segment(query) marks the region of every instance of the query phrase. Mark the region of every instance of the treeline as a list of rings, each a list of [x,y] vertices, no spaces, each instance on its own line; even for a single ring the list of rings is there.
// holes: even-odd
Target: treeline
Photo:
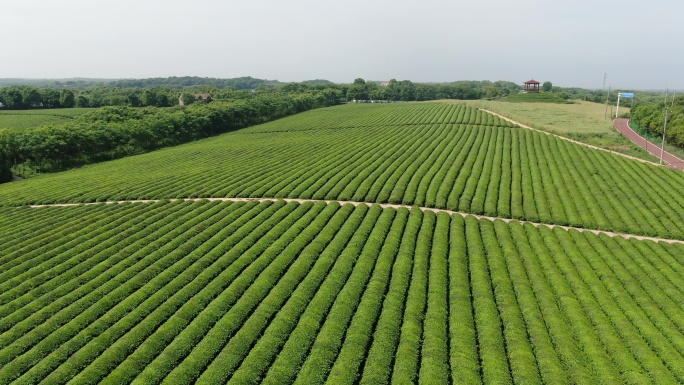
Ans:
[[[212,97],[217,90],[272,92],[283,87],[318,86],[329,87],[343,92],[345,100],[373,100],[416,101],[440,99],[463,99],[496,98],[519,92],[522,88],[520,84],[506,81],[460,81],[445,83],[414,83],[408,80],[383,82],[358,79],[351,84],[336,84],[324,79],[307,80],[300,83],[286,83],[275,80],[257,79],[250,76],[226,79],[191,76],[136,79],[41,79],[0,79],[0,89],[13,87],[34,88],[42,95],[45,102],[42,106],[33,99],[33,104],[30,100],[20,108],[61,108],[61,104],[55,103],[54,91],[71,90],[75,95],[75,106],[80,107],[90,106],[95,107],[117,105],[141,106],[154,105],[143,101],[143,90],[149,90],[159,95],[156,106],[169,106],[176,105],[181,91],[212,93]],[[607,98],[614,105],[617,100],[617,91],[596,90],[574,87],[557,87],[546,81],[551,89],[545,89],[563,99],[577,99],[601,103],[605,103]],[[639,91],[639,97],[642,102],[655,102],[660,93]],[[351,91],[347,98],[347,90]]]
[[[8,130],[0,132],[0,182],[12,179],[12,169],[21,169],[33,172],[49,172],[80,165],[141,153],[160,148],[179,144],[272,120],[311,109],[338,104],[341,95],[328,92],[311,92],[299,94],[284,93],[256,95],[249,98],[193,104],[187,107],[164,108],[150,107],[145,108],[119,107],[107,107],[90,112],[66,124],[49,126],[28,130]]]
[[[498,97],[521,91],[521,86],[512,82],[502,81],[493,82],[487,81],[460,81],[449,83],[414,83],[408,80],[397,81],[393,79],[386,83],[368,82],[361,78],[357,78],[352,84],[346,87],[346,100],[378,100],[401,101],[420,101],[444,99],[457,99],[462,100]]]
[[[106,83],[107,86],[121,88],[140,88],[163,87],[177,89],[192,87],[209,86],[221,89],[226,88],[232,88],[238,90],[249,90],[261,87],[274,88],[283,83],[281,83],[276,80],[269,80],[253,78],[249,76],[245,77],[232,78],[226,79],[187,76],[185,77],[151,78],[143,79],[127,79],[117,80]]]
[[[30,86],[38,88],[49,88],[60,89],[67,88],[75,90],[100,87],[131,88],[145,88],[158,87],[180,89],[189,87],[210,86],[220,88],[253,89],[259,86],[273,88],[283,83],[276,80],[269,80],[246,77],[230,78],[226,79],[190,76],[174,77],[163,78],[129,79],[105,79],[83,78],[59,79],[22,79],[6,78],[0,79],[0,87],[7,86]]]
[[[662,136],[665,122],[665,107],[669,110],[668,115],[667,142],[672,145],[679,147],[684,148],[684,96],[674,98],[674,102],[671,97],[667,102],[662,101],[659,103],[640,103],[631,110],[631,118],[632,122],[637,124],[639,128],[643,129],[652,134]]]
[[[59,90],[48,88],[37,88],[29,86],[8,86],[0,89],[0,110],[20,110],[66,108],[78,107],[78,108],[114,106],[143,107],[170,107],[179,105],[179,98],[183,99],[185,106],[193,101],[190,98],[199,93],[209,93],[213,99],[239,99],[250,98],[255,92],[248,90],[237,90],[233,88],[221,89],[211,86],[189,88],[181,90],[166,88],[123,88],[99,87],[80,90],[63,89]],[[316,86],[306,86],[302,92],[316,91]],[[260,89],[259,94],[272,93],[276,91]]]
[[[148,106],[161,107],[169,107],[178,105],[178,100],[181,95],[179,91],[166,88],[152,88],[148,89],[130,88],[97,87],[80,90],[44,88],[37,88],[30,86],[9,86],[0,89],[0,109],[11,110],[46,109],[79,107],[77,108],[115,106],[146,107]],[[194,90],[184,91],[192,95]]]
[[[351,84],[337,84],[322,80],[315,80],[298,83],[282,83],[251,78],[219,79],[184,77],[186,78],[164,78],[115,81],[86,88],[42,88],[26,85],[14,85],[0,88],[0,109],[10,110],[118,106],[143,107],[169,107],[178,105],[181,97],[186,105],[188,98],[197,93],[209,93],[213,99],[236,99],[249,98],[254,93],[263,94],[283,92],[327,92],[340,93],[343,100],[420,101],[442,99],[472,99],[500,97],[519,92],[521,87],[515,83],[502,81],[493,82],[485,81],[461,81],[450,83],[414,83],[408,80],[397,81],[393,79],[386,83],[372,82],[358,78]]]
[[[76,107],[76,101],[74,92],[69,89],[64,89],[60,90],[48,88],[37,88],[30,86],[9,86],[0,88],[0,109],[14,110],[35,109],[67,108]]]

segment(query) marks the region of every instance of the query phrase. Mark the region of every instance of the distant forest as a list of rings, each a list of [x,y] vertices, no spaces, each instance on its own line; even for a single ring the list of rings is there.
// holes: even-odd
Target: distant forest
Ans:
[[[662,100],[658,103],[639,103],[631,112],[632,123],[639,128],[646,131],[650,134],[659,137],[663,136],[663,131],[665,127],[665,110],[668,110],[667,142],[679,148],[684,148],[684,96],[670,98],[666,101]]]
[[[128,88],[140,88],[163,87],[177,89],[181,89],[189,87],[212,86],[219,88],[233,88],[238,90],[249,89],[253,89],[260,86],[274,87],[283,83],[276,80],[255,79],[250,76],[226,79],[189,76],[184,77],[151,78],[143,79],[97,79],[83,78],[61,79],[0,79],[0,87],[9,86],[30,86],[38,88],[70,89],[75,90],[97,87]]]
[[[446,83],[415,83],[408,80],[370,81],[358,78],[349,84],[340,84],[321,79],[309,80],[297,83],[290,83],[247,77],[225,79],[187,76],[179,77],[136,79],[0,79],[0,109],[15,110],[84,107],[122,106],[135,107],[170,107],[178,105],[180,99],[186,105],[195,101],[194,94],[210,94],[213,100],[247,98],[256,93],[260,94],[278,92],[292,93],[319,92],[326,90],[341,102],[377,100],[382,101],[421,101],[443,99],[469,100],[478,99],[498,99],[522,91],[521,85],[510,81],[458,81]],[[604,103],[608,99],[614,105],[617,99],[617,91],[608,95],[607,91],[557,87],[547,81],[551,93],[563,99],[576,99]]]
[[[320,92],[325,90],[337,96],[339,102],[350,101],[380,100],[389,101],[419,101],[441,99],[472,99],[500,97],[519,92],[521,88],[519,84],[503,81],[460,81],[449,83],[414,83],[408,80],[397,81],[393,79],[388,82],[368,81],[359,78],[350,84],[337,84],[323,79],[309,80],[298,83],[284,83],[274,80],[257,79],[250,77],[223,79],[195,77],[171,77],[165,78],[108,80],[102,79],[31,80],[11,79],[0,79],[0,109],[13,110],[59,108],[116,106],[143,107],[149,106],[169,107],[178,105],[180,99],[186,104],[194,102],[193,96],[197,94],[210,94],[213,100],[249,98],[250,94],[281,92],[287,93]]]

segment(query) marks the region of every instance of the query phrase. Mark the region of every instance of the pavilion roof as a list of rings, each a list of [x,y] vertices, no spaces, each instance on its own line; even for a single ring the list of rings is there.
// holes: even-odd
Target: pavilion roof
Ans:
[[[539,84],[541,83],[533,79],[531,80],[529,80],[524,83],[525,84]]]

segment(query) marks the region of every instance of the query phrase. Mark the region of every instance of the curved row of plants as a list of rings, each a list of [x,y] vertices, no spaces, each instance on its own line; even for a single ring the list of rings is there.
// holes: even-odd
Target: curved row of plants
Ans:
[[[201,197],[274,197],[385,202],[434,207],[493,216],[660,237],[684,239],[680,222],[684,215],[684,197],[678,193],[684,186],[684,173],[655,167],[579,146],[547,135],[512,127],[452,124],[468,114],[467,107],[435,103],[408,105],[403,115],[401,106],[345,106],[317,110],[191,144],[57,174],[47,175],[0,187],[0,201],[5,205],[138,199]],[[357,125],[363,120],[393,125]],[[481,112],[471,109],[470,117]],[[335,121],[336,128],[325,126]],[[437,124],[420,122],[441,121]]]
[[[1,249],[0,318],[0,382],[158,383],[233,382],[238,383],[365,384],[426,381],[446,384],[452,381],[512,383],[681,383],[684,379],[684,315],[680,306],[684,293],[677,283],[683,271],[682,246],[632,240],[498,221],[493,222],[414,210],[318,203],[163,202],[71,207],[0,209],[0,215],[16,221],[0,221],[0,242],[10,246]],[[59,225],[45,227],[46,218]],[[20,240],[15,234],[34,235]]]

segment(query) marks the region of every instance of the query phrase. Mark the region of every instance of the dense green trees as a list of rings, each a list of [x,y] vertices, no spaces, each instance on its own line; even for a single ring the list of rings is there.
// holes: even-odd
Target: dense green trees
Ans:
[[[161,109],[153,107],[142,108],[120,107],[107,107],[90,112],[66,124],[19,131],[5,131],[0,134],[0,182],[11,179],[10,168],[20,164],[38,171],[51,171],[82,164],[111,159],[173,145],[268,121],[314,108],[336,104],[340,101],[328,93],[320,95],[316,93],[294,94],[275,94],[255,95],[248,99],[208,103],[196,103],[184,108]],[[142,102],[152,100],[149,95]]]
[[[59,102],[62,107],[66,108],[70,108],[75,106],[75,98],[74,94],[71,90],[65,89],[60,92]]]
[[[141,101],[144,106],[156,106],[158,102],[156,93],[148,89],[147,89],[143,91],[143,92]]]
[[[311,92],[324,95],[328,99],[344,100],[420,101],[442,99],[471,99],[500,97],[520,91],[520,86],[512,82],[498,81],[461,81],[450,83],[414,83],[408,80],[397,81],[393,79],[386,83],[382,83],[356,78],[352,84],[336,84],[329,82],[273,83],[257,82],[258,79],[245,78],[245,83],[224,81],[196,80],[201,78],[171,78],[161,79],[124,80],[107,83],[98,83],[82,88],[70,88],[61,83],[59,88],[39,88],[23,85],[0,88],[0,109],[18,110],[30,109],[117,106],[142,107],[152,106],[159,107],[168,107],[178,105],[179,96],[185,106],[194,102],[192,95],[200,93],[209,93],[213,99],[242,99],[251,97],[255,93],[296,93]],[[183,84],[188,84],[184,88],[178,89]]]
[[[485,81],[459,81],[451,83],[414,83],[408,80],[398,81],[392,78],[389,82],[379,84],[375,82],[366,81],[358,77],[346,91],[346,101],[357,100],[410,101],[420,101],[444,99],[456,99],[461,100],[499,97],[520,91],[520,86],[512,82],[500,81],[495,82]]]
[[[148,89],[99,87],[84,89],[76,92],[69,88],[58,89],[50,88],[37,88],[29,86],[8,86],[0,89],[0,109],[13,110],[85,107],[124,106],[137,107],[146,106],[167,107],[178,104],[179,91],[168,88],[152,88]],[[190,94],[195,93],[191,89]]]
[[[85,96],[81,95],[80,95],[76,98],[75,103],[75,107],[80,108],[86,108],[90,105],[88,100]]]
[[[21,91],[21,88],[17,87],[8,87],[0,89],[0,104],[3,108],[10,109],[22,109],[24,105]]]
[[[42,97],[40,93],[39,93],[37,89],[30,88],[26,88],[22,90],[22,104],[27,108],[36,108],[41,106],[42,102]]]
[[[41,95],[42,103],[43,108],[59,108],[61,105],[60,99],[61,95],[60,91],[56,89],[41,89],[40,91]]]
[[[643,129],[652,134],[662,136],[664,127],[665,117],[665,102],[658,103],[638,104],[631,112],[631,119],[639,128]],[[667,103],[667,108],[669,109],[668,116],[667,142],[678,147],[684,147],[684,96],[676,97],[674,101],[670,98]]]
[[[347,91],[347,100],[365,100],[369,99],[369,85],[366,84],[365,80],[361,78],[356,78]]]

